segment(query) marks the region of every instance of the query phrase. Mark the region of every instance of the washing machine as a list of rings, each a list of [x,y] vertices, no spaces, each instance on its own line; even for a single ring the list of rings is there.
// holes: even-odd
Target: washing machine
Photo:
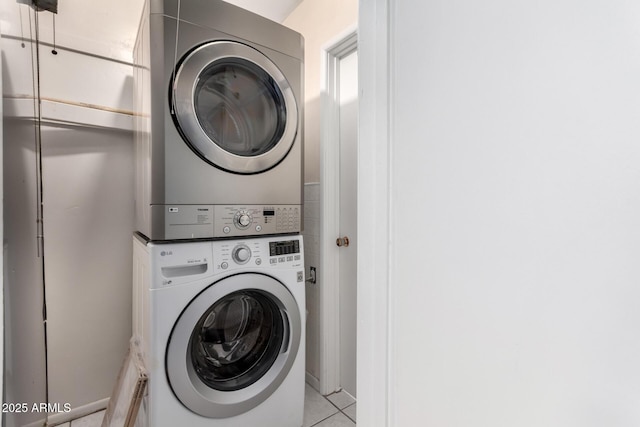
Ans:
[[[303,100],[303,39],[300,34],[279,24],[220,0],[146,0],[134,50],[134,120],[136,152],[136,229],[152,241],[257,236],[300,232],[302,228],[303,155],[302,134]]]
[[[153,243],[136,234],[134,243],[133,335],[140,341],[145,365],[149,377],[147,393],[142,403],[150,427],[188,426],[193,427],[300,427],[303,422],[304,395],[305,295],[303,244],[301,235],[246,239],[187,242]]]

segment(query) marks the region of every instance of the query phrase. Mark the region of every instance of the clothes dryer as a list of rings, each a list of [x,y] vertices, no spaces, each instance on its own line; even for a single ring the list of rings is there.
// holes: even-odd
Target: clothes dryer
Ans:
[[[300,427],[303,422],[304,395],[305,291],[302,237],[298,235],[244,240],[225,240],[158,244],[134,236],[134,275],[133,334],[141,343],[143,358],[148,374],[148,391],[142,406],[149,426],[156,427],[188,426],[193,427]]]
[[[136,229],[151,240],[192,239],[297,233],[302,230],[302,208],[303,150],[302,143],[303,39],[301,35],[281,25],[220,0],[146,0],[134,52],[134,96],[136,155]]]

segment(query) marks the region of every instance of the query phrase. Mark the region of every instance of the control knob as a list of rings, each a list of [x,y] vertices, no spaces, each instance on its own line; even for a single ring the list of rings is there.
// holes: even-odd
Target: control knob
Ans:
[[[252,222],[252,218],[250,214],[248,212],[244,211],[241,211],[237,212],[234,218],[234,222],[237,228],[242,229],[246,229]]]
[[[234,260],[238,264],[244,264],[248,262],[251,257],[251,253],[250,248],[245,245],[237,245],[232,251],[232,256]]]

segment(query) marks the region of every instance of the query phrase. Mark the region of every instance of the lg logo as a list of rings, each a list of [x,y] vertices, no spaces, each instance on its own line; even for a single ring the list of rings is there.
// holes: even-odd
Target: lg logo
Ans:
[[[171,251],[161,251],[160,254],[162,256],[168,256],[173,255],[173,252]]]

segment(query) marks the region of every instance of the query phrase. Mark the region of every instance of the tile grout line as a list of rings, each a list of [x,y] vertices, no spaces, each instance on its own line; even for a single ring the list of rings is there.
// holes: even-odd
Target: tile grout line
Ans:
[[[356,421],[355,421],[352,419],[345,413],[342,410],[338,409],[338,412],[332,414],[320,420],[316,423],[309,427],[313,427],[318,426],[318,425],[332,417],[333,417],[338,414],[341,413],[350,421],[354,423],[354,425],[357,425]]]
[[[342,413],[347,419],[351,421],[357,426],[357,422],[358,421],[354,420],[335,404],[325,396],[321,395],[323,398],[338,410],[338,412],[332,414],[312,425],[311,427],[314,427],[318,425],[328,419],[338,414],[338,413]],[[352,403],[346,406],[344,409],[348,408],[357,403],[357,400]]]
[[[351,419],[348,415],[338,408],[336,407],[338,410],[338,412],[332,414],[320,420],[316,423],[309,427],[313,427],[317,426],[323,422],[336,415],[340,413],[342,413],[348,420],[352,422],[357,426],[357,424],[355,420]]]
[[[311,426],[312,427],[316,426],[340,412],[340,409],[335,405],[325,396],[321,394],[320,395],[324,400],[328,402],[337,409],[338,409],[339,412],[333,413],[323,419],[320,420],[316,423]]]
[[[348,419],[352,421],[357,425],[357,421],[351,418],[344,410],[340,410]],[[343,408],[346,409],[356,404],[358,402],[356,401]]]
[[[318,426],[321,423],[334,416],[338,414],[340,412],[337,412],[330,415],[325,418],[320,420],[316,423],[311,426],[312,427]]]

